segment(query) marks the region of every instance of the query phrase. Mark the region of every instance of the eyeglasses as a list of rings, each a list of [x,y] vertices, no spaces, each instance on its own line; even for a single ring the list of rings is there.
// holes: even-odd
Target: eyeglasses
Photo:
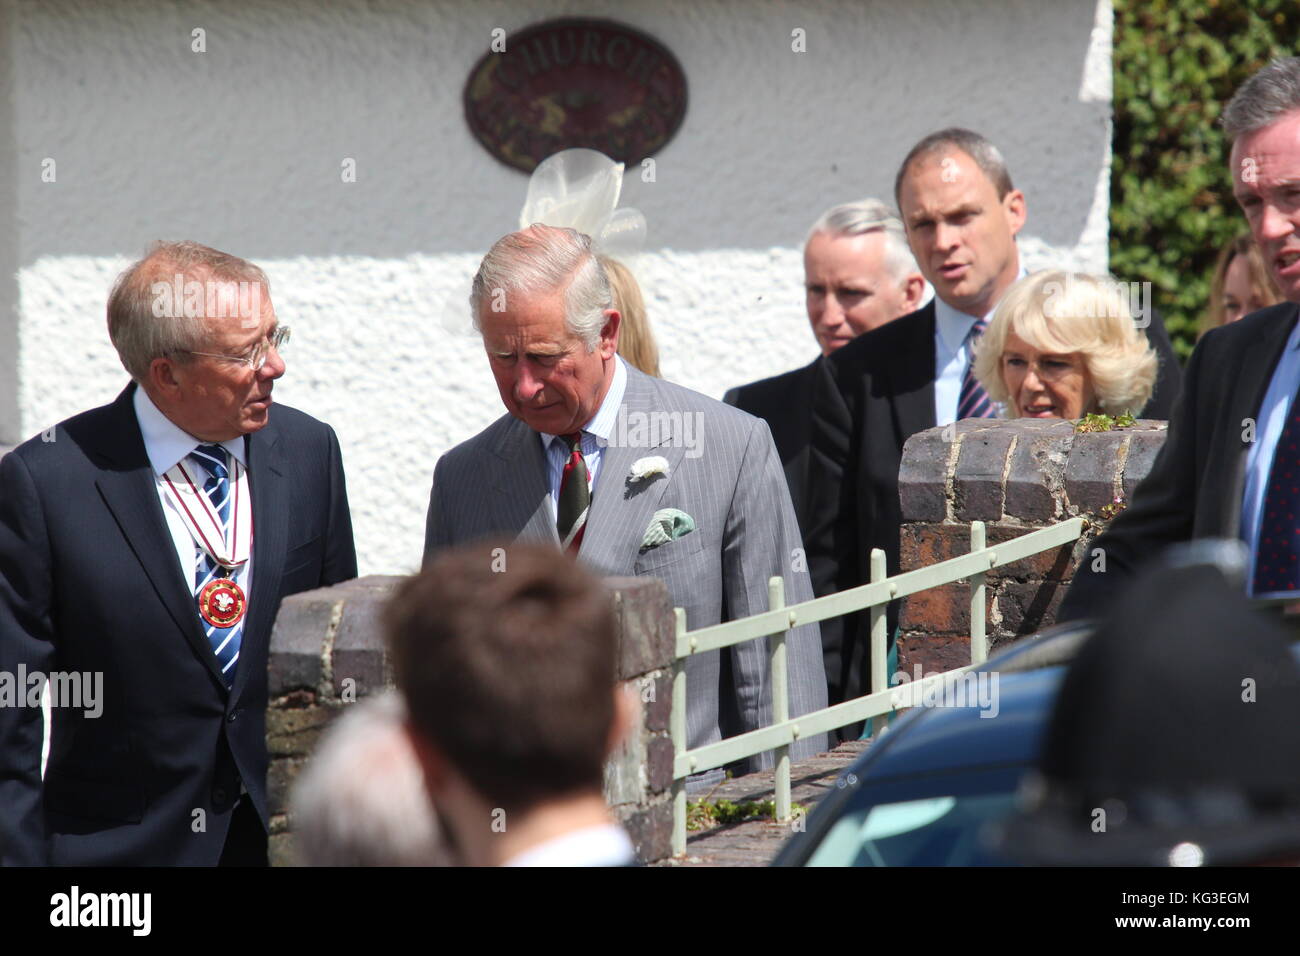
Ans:
[[[281,352],[290,339],[291,329],[287,326],[279,326],[264,340],[260,342],[245,356],[234,356],[221,353],[213,353],[189,350],[187,354],[218,358],[243,365],[255,372],[261,369],[266,364],[271,347]]]

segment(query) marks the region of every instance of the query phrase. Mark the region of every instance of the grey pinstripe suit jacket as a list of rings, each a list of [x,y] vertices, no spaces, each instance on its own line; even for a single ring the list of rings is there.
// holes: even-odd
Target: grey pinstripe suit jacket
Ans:
[[[601,576],[654,576],[665,580],[673,605],[686,608],[688,628],[696,629],[767,610],[767,580],[774,575],[784,575],[787,605],[812,598],[811,577],[794,555],[801,543],[789,492],[767,425],[760,419],[679,386],[644,375],[629,365],[620,428],[603,451],[579,559]],[[477,435],[446,453],[436,465],[427,522],[425,552],[494,535],[559,544],[547,478],[545,455],[538,433],[508,413]],[[771,692],[764,641],[754,641],[690,658],[687,673],[689,747],[693,748],[771,723]],[[795,629],[787,642],[791,716],[826,707],[827,691],[818,626],[814,624]],[[643,553],[639,548],[655,510],[676,507],[694,518],[696,531]],[[633,461],[654,454],[669,460],[669,475],[635,483],[626,481]],[[825,735],[814,735],[791,746],[795,759],[825,749]],[[750,761],[748,769],[772,766],[771,752]],[[659,422],[661,428],[637,428],[645,422]]]

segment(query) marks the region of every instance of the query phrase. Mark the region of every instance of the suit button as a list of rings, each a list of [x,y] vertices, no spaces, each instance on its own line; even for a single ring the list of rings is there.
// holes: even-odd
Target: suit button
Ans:
[[[222,787],[216,787],[212,792],[213,803],[219,805],[224,804],[227,799],[227,791]]]
[[[239,715],[240,711],[237,709],[228,714],[227,719],[228,723],[234,723]]]

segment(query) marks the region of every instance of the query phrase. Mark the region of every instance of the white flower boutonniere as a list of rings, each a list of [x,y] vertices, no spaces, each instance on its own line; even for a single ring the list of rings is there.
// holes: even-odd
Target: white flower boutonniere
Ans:
[[[669,463],[666,458],[659,456],[652,456],[639,459],[633,463],[628,479],[629,482],[637,482],[648,479],[659,474],[668,476],[670,468]]]

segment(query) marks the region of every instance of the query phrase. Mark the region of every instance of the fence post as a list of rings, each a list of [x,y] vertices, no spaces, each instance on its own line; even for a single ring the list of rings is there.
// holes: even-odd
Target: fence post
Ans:
[[[670,734],[673,746],[674,762],[687,750],[686,721],[686,657],[678,656],[675,651],[673,660],[672,701],[670,720]],[[673,857],[684,856],[686,848],[687,818],[686,779],[674,772],[672,787],[673,822],[671,843]],[[674,608],[676,642],[679,643],[686,632],[686,613],[684,608]]]
[[[971,589],[971,609],[970,613],[971,629],[971,665],[983,664],[987,659],[986,616],[986,574],[980,571],[969,578]],[[986,546],[985,526],[982,521],[972,521],[971,526],[971,553],[983,550]]]
[[[889,677],[886,673],[888,656],[887,645],[887,612],[888,602],[871,606],[870,611],[871,639],[870,649],[871,657],[871,692],[876,693],[887,689]],[[870,583],[876,583],[885,579],[887,575],[886,556],[882,549],[872,549],[870,553]]]
[[[770,675],[773,692],[773,713],[774,723],[782,723],[789,719],[787,660],[787,640],[788,630],[783,630],[772,636],[770,656]],[[789,743],[776,748],[774,792],[777,822],[785,822],[791,819],[791,768]],[[769,581],[769,610],[783,609],[785,605],[783,577],[773,576]]]

